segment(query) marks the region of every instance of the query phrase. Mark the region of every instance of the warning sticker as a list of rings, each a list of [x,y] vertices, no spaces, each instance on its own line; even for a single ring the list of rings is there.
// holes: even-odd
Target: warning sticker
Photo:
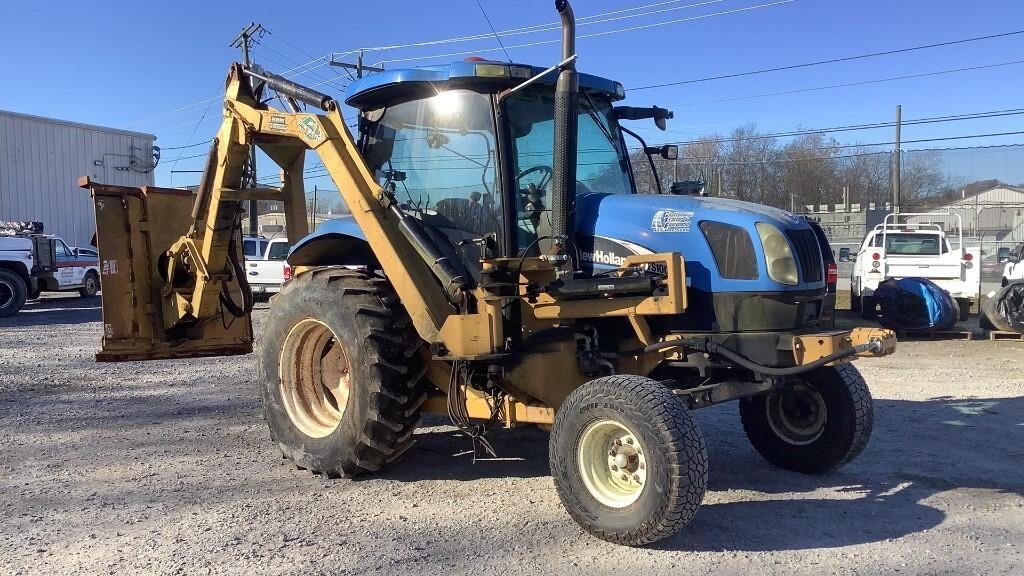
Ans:
[[[659,210],[655,214],[652,220],[651,227],[652,231],[657,232],[689,232],[692,219],[695,213],[691,211]]]
[[[268,125],[268,129],[279,132],[287,132],[288,130],[287,120],[286,120],[285,116],[277,115],[271,115]]]

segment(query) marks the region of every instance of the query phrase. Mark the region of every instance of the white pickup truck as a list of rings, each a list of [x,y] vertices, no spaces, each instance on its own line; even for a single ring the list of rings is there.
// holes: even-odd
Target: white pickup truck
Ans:
[[[94,251],[69,247],[62,239],[50,235],[15,232],[5,227],[4,234],[0,234],[0,317],[11,316],[21,310],[27,300],[38,298],[42,291],[78,291],[82,297],[94,297],[100,289],[100,282],[98,257]]]
[[[851,302],[854,310],[860,310],[864,318],[873,318],[876,311],[874,292],[880,282],[889,278],[921,277],[932,281],[949,293],[959,303],[961,320],[967,319],[971,307],[977,300],[980,288],[980,248],[964,248],[962,230],[959,214],[902,213],[887,215],[884,222],[868,233],[858,252],[851,278]],[[925,223],[900,223],[900,218],[920,216],[956,218],[958,234],[957,246],[952,246],[941,224]]]
[[[273,238],[251,237],[244,238],[245,268],[250,287],[255,297],[266,296],[279,292],[286,280],[290,279],[291,269],[286,260],[292,244],[285,238]],[[257,253],[255,249],[262,250]]]
[[[1024,280],[1024,242],[1014,247],[1009,256],[1009,260],[1006,263],[1002,274],[1001,285],[1005,286],[1014,281]]]

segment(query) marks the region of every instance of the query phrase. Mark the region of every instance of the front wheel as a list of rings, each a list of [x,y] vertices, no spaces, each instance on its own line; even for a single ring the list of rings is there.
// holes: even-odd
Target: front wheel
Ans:
[[[0,268],[0,317],[5,317],[12,316],[21,310],[25,303],[27,298],[28,287],[22,276],[8,269]]]
[[[852,363],[819,368],[790,379],[785,386],[766,395],[740,399],[740,414],[743,427],[754,448],[767,460],[778,467],[808,474],[821,474],[837,469],[855,458],[867,445],[873,426],[873,401],[863,377]]]
[[[84,298],[90,298],[95,296],[99,291],[99,277],[93,272],[88,272],[83,279],[83,284],[79,291],[80,296]]]
[[[589,533],[613,543],[635,546],[657,541],[676,533],[693,518],[702,501],[707,485],[707,453],[702,435],[683,404],[663,384],[642,376],[621,375],[599,378],[588,382],[570,394],[556,414],[549,445],[551,471],[561,501],[572,518]]]

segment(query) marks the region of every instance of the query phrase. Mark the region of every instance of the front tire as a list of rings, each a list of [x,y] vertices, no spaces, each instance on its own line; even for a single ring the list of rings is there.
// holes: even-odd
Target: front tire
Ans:
[[[259,375],[266,419],[272,436],[284,455],[300,467],[332,477],[351,477],[380,470],[396,462],[411,445],[426,393],[421,380],[425,368],[420,352],[422,342],[412,329],[406,312],[384,280],[340,267],[314,269],[289,282],[274,299],[259,345]]]
[[[708,457],[702,435],[683,404],[662,384],[643,376],[621,375],[594,379],[572,392],[557,412],[549,444],[551,472],[561,501],[572,518],[588,533],[610,542],[632,546],[648,544],[673,535],[692,519],[700,505],[707,486]]]
[[[22,308],[26,301],[28,288],[25,281],[22,276],[17,273],[7,269],[0,268],[0,317],[8,317],[17,314]]]
[[[772,464],[782,468],[808,474],[821,474],[837,469],[857,457],[867,445],[873,428],[873,402],[865,381],[855,366],[849,363],[815,369],[789,381],[785,387],[765,395],[740,399],[740,412],[743,428],[756,451]]]
[[[95,272],[89,271],[83,279],[83,286],[79,290],[80,297],[87,298],[95,297],[99,291],[99,277]]]

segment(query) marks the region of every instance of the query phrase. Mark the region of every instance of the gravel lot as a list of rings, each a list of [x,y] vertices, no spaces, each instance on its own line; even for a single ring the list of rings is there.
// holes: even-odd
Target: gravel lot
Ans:
[[[0,574],[471,574],[755,574],[1024,574],[1024,342],[903,342],[896,357],[859,362],[876,400],[875,437],[859,460],[829,477],[807,477],[769,467],[749,447],[732,403],[696,412],[711,454],[710,486],[703,508],[684,532],[647,550],[616,547],[584,535],[561,509],[546,468],[547,435],[534,428],[493,433],[500,459],[471,461],[468,442],[435,417],[417,434],[418,442],[396,469],[382,476],[357,481],[320,479],[286,464],[269,440],[255,392],[253,357],[98,365],[91,360],[100,340],[99,301],[60,296],[33,303],[17,317],[0,322]]]

